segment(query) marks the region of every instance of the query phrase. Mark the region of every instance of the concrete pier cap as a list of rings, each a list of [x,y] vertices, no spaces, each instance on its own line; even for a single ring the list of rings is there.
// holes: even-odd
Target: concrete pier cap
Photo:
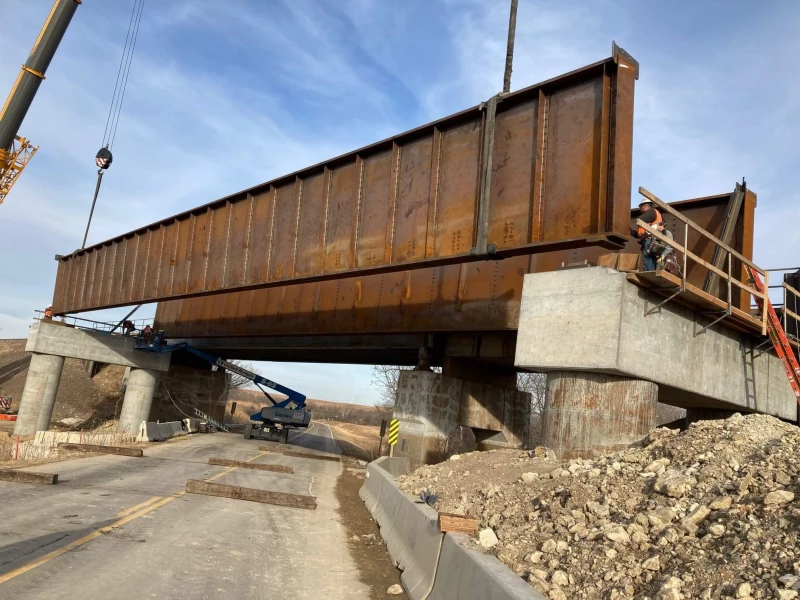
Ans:
[[[689,409],[717,409],[727,411],[760,412],[796,422],[798,407],[779,359],[771,353],[753,351],[762,339],[717,324],[698,333],[698,315],[690,308],[672,301],[653,311],[663,298],[628,281],[625,274],[603,266],[525,275],[524,279],[514,366],[519,368],[548,373],[545,425],[547,439],[565,454],[613,448],[627,439],[643,438],[656,401]],[[588,423],[594,422],[602,436],[587,431]]]

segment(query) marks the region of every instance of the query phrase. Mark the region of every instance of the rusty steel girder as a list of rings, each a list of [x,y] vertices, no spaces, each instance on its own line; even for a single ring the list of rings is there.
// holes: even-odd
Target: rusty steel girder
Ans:
[[[390,347],[389,334],[489,332],[512,331],[517,328],[524,275],[530,272],[554,271],[570,264],[597,264],[601,255],[609,251],[596,247],[557,251],[495,261],[446,266],[341,280],[194,298],[159,303],[154,324],[174,338],[249,337],[272,336],[382,334]],[[719,236],[730,193],[671,203],[683,214],[714,235]],[[752,258],[756,195],[749,189],[741,206],[730,245],[746,257]],[[690,231],[688,248],[710,263],[714,249],[706,238]],[[304,349],[303,360],[343,361],[343,352],[321,345],[317,354],[310,348]],[[701,287],[707,271],[690,260],[687,278],[690,283]],[[683,230],[675,217],[666,214],[665,221],[679,243],[683,244]],[[621,253],[640,254],[638,242],[630,237]],[[748,294],[737,295],[735,290],[734,303],[745,311],[749,302]],[[628,209],[630,223],[638,217],[640,211]],[[725,291],[721,286],[715,293],[723,299]],[[255,342],[248,350],[252,355],[259,343]],[[379,349],[369,346],[374,356],[380,355]],[[286,347],[276,354],[288,356]],[[742,270],[735,260],[734,271]]]
[[[52,310],[58,314],[150,302],[325,281],[335,282],[371,275],[390,274],[393,279],[402,280],[409,269],[439,268],[457,273],[466,263],[506,257],[525,265],[531,253],[594,246],[614,247],[624,242],[629,220],[634,82],[638,75],[638,63],[616,45],[611,58],[510,94],[492,98],[483,104],[356,151],[219,200],[59,258]],[[358,295],[382,293],[364,288]]]

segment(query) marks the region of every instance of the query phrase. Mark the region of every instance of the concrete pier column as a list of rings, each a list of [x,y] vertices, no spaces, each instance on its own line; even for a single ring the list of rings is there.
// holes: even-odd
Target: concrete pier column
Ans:
[[[624,448],[643,439],[656,424],[658,386],[652,382],[590,372],[556,371],[548,374],[544,419],[543,445],[553,449],[560,458],[589,457]]]
[[[119,422],[118,431],[136,434],[142,421],[146,421],[149,417],[154,394],[158,380],[158,372],[146,369],[132,368],[129,375]]]
[[[29,367],[19,409],[14,431],[14,435],[29,435],[34,433],[38,430],[46,430],[49,425],[65,360],[63,356],[33,353]]]

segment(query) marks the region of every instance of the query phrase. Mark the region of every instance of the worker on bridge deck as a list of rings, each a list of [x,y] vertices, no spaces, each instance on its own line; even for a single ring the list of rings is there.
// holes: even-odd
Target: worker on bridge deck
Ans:
[[[44,314],[44,318],[47,319],[52,320],[53,317],[53,313],[52,306],[49,306],[45,309]]]
[[[632,234],[638,239],[641,246],[642,264],[642,271],[653,271],[664,266],[666,259],[673,250],[670,246],[653,236],[646,228],[640,226],[635,230],[631,230]],[[669,239],[673,239],[672,234],[666,229],[662,214],[650,200],[644,199],[639,203],[640,214],[639,219],[648,224],[649,228],[660,233]]]

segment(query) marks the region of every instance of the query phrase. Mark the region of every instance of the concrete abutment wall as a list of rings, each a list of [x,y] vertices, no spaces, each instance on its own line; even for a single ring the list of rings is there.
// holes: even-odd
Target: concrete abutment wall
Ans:
[[[456,378],[427,371],[401,371],[394,414],[400,422],[399,440],[393,455],[409,458],[412,467],[438,462],[450,454],[476,449],[519,448],[528,446],[530,433],[530,394],[499,386]]]

